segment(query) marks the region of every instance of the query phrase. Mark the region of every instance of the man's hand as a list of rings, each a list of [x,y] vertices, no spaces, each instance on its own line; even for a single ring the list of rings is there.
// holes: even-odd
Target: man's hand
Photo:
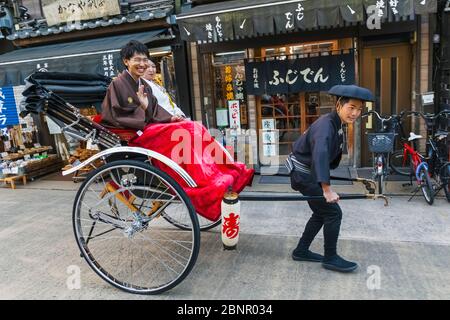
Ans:
[[[339,195],[333,191],[331,189],[330,185],[329,185],[322,183],[321,186],[322,186],[323,194],[325,198],[327,203],[337,203],[339,200]]]
[[[184,120],[184,117],[183,117],[176,115],[174,116],[172,116],[171,121],[172,122],[179,122]]]
[[[147,93],[144,92],[144,87],[142,84],[141,87],[140,85],[137,93],[136,93],[139,99],[140,105],[145,111],[148,107],[149,102],[148,100]]]

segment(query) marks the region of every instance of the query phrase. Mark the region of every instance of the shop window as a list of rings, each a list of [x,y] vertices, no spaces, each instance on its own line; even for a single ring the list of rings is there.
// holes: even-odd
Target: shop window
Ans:
[[[296,93],[269,95],[263,95],[258,99],[259,119],[259,128],[263,122],[274,121],[278,134],[279,156],[284,157],[292,151],[292,145],[303,132],[322,115],[331,112],[334,108],[334,98],[325,92],[301,92]],[[310,43],[262,49],[260,59],[264,61],[283,60],[293,58],[304,58],[322,55],[330,55],[339,48],[337,41],[326,41],[317,43]]]
[[[202,70],[203,94],[203,106],[208,126],[223,129],[227,128],[248,129],[248,117],[247,98],[245,90],[245,71],[244,60],[247,56],[245,51],[238,51],[236,52],[229,52],[217,53],[213,55],[204,55],[204,66],[207,66]],[[239,114],[239,120],[234,126],[230,121],[229,116],[231,108],[233,104],[238,106]],[[207,68],[209,62],[211,68]],[[224,118],[223,114],[227,115]]]

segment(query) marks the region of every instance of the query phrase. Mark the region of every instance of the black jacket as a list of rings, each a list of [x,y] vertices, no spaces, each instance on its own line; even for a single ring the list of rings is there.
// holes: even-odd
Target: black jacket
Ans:
[[[297,140],[293,145],[293,153],[296,159],[300,162],[311,168],[312,173],[315,179],[319,183],[323,183],[330,184],[330,169],[335,169],[339,165],[342,155],[344,137],[342,123],[336,111],[322,116],[311,125]]]

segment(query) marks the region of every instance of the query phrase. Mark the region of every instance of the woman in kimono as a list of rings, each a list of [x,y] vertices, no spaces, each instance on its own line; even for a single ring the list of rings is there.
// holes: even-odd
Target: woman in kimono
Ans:
[[[121,51],[121,57],[127,69],[120,74],[110,85],[102,106],[102,124],[108,127],[137,130],[139,134],[128,142],[129,146],[141,147],[153,150],[171,159],[180,165],[195,180],[197,188],[191,188],[169,167],[154,159],[153,164],[170,175],[181,185],[199,214],[212,221],[217,221],[220,216],[220,207],[223,196],[231,185],[232,190],[238,193],[251,183],[254,173],[254,169],[246,169],[245,164],[229,161],[223,149],[202,124],[192,121],[183,121],[183,117],[179,115],[173,115],[160,106],[149,85],[145,80],[141,79],[149,65],[149,56],[147,47],[136,41],[131,41]]]
[[[307,201],[313,213],[306,225],[302,236],[292,255],[293,260],[302,261],[321,262],[324,268],[342,272],[350,272],[356,269],[358,265],[342,258],[337,254],[337,244],[343,212],[338,204],[339,198],[338,194],[333,191],[330,185],[330,169],[335,169],[339,164],[342,154],[344,139],[343,125],[353,123],[361,114],[365,101],[374,101],[372,93],[367,89],[352,85],[350,86],[339,85],[332,88],[329,93],[337,96],[336,110],[319,118],[293,145],[293,153],[289,156],[287,166],[292,169],[291,176],[291,187],[307,196],[324,196],[325,200]],[[315,237],[322,227],[324,236],[324,256],[310,251],[309,248]]]

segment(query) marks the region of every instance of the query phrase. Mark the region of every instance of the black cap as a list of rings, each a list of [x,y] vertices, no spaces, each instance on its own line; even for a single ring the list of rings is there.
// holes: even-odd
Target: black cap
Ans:
[[[373,95],[371,91],[368,89],[354,85],[335,85],[327,92],[331,95],[334,95],[340,97],[344,97],[358,99],[364,101],[373,101],[375,100]]]

